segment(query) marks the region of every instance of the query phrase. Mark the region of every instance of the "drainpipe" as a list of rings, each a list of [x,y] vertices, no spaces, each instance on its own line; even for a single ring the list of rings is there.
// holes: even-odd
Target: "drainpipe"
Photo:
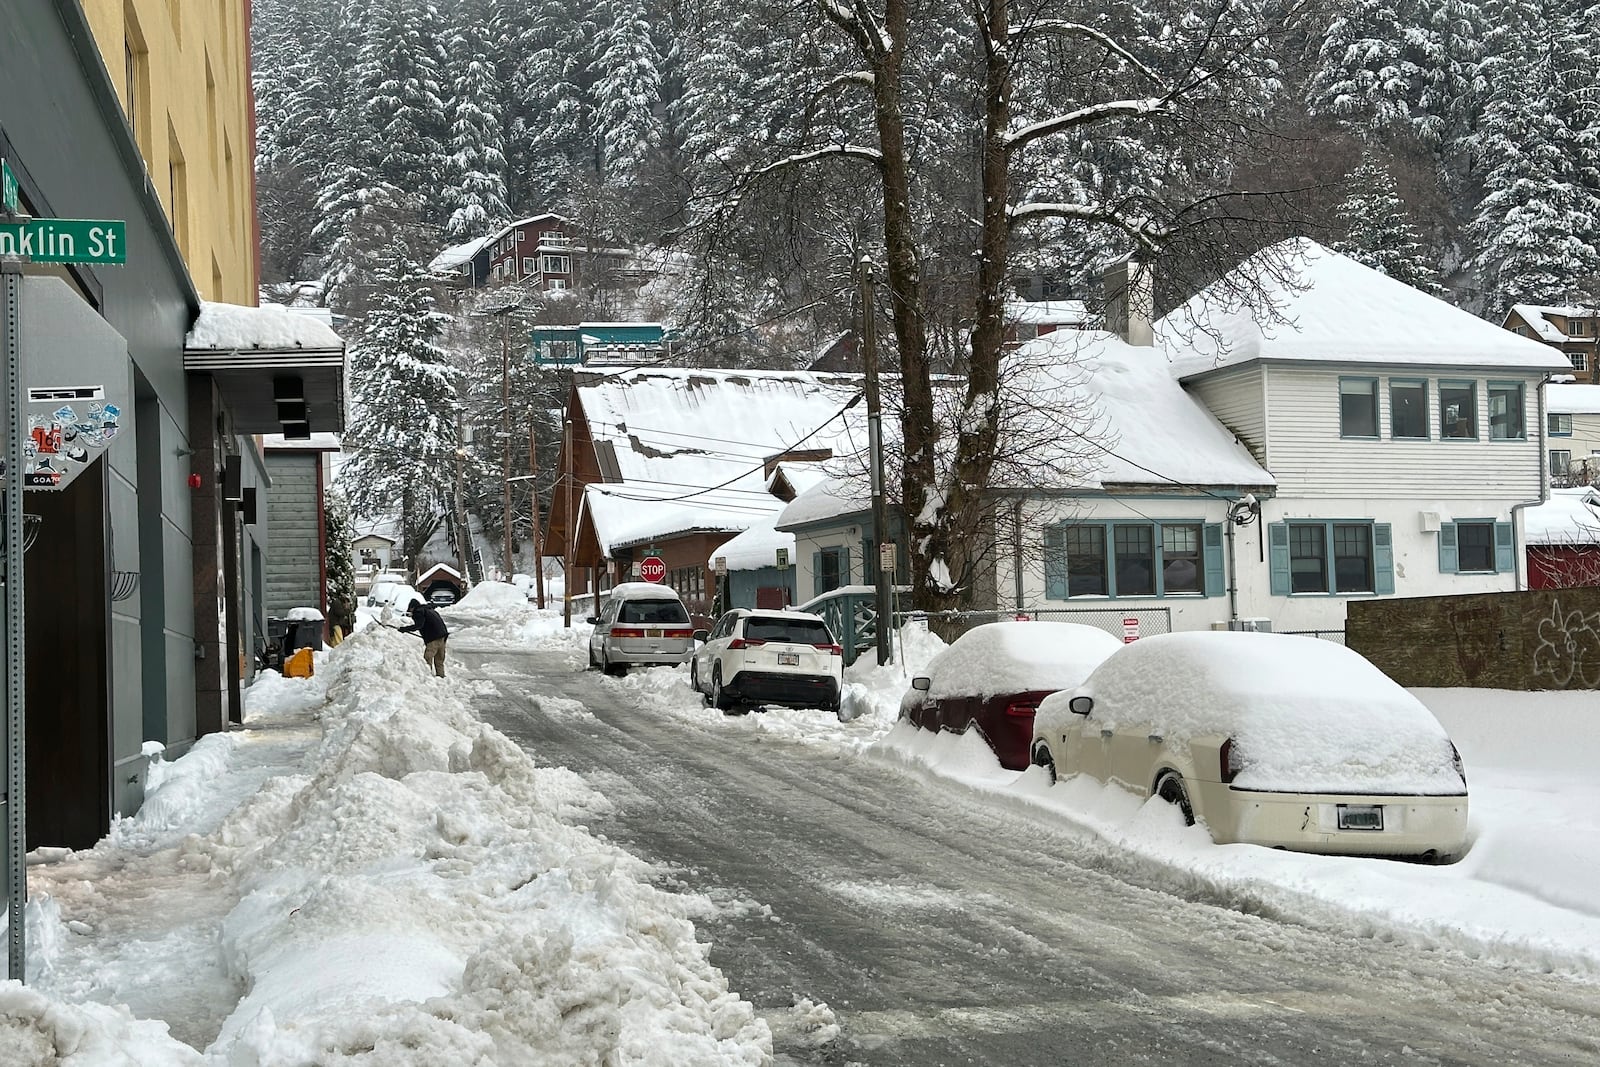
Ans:
[[[1023,546],[1022,523],[1022,500],[1020,496],[1014,503],[1013,512],[1013,543],[1014,613],[1022,613],[1024,604],[1023,567],[1022,550]]]
[[[1509,509],[1515,535],[1520,525],[1525,531],[1525,518],[1519,523],[1519,513],[1529,507],[1542,505],[1550,499],[1549,483],[1546,471],[1546,425],[1545,386],[1551,382],[1551,376],[1547,374],[1540,383],[1537,400],[1537,440],[1539,444],[1536,460],[1540,495],[1538,499],[1516,503]],[[1520,591],[1528,588],[1527,578],[1526,544],[1524,539],[1519,539],[1523,550],[1517,553],[1517,542],[1514,542],[1513,572],[1516,580],[1516,589]]]

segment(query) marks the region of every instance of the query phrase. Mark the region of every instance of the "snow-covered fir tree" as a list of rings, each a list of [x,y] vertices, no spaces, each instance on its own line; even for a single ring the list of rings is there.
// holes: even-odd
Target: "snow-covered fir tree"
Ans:
[[[596,44],[594,97],[601,170],[605,180],[613,185],[627,181],[660,144],[662,132],[657,112],[661,101],[661,64],[641,0],[612,0],[609,11],[609,24],[600,31]]]
[[[450,169],[447,142],[449,132],[443,83],[445,27],[434,4],[420,0],[375,0],[365,17],[365,36],[355,74],[357,90],[362,94],[366,119],[376,137],[367,147],[371,155],[360,163],[371,168],[377,177],[414,199],[425,221],[440,227],[448,220],[441,183]]]
[[[456,461],[460,374],[439,340],[445,317],[435,310],[431,279],[416,265],[405,245],[396,239],[382,250],[375,280],[378,286],[352,354],[353,411],[345,441],[350,458],[339,476],[355,512],[367,517],[399,516],[402,522],[402,549],[408,559],[417,556],[445,514]]]
[[[589,68],[596,29],[583,10],[560,0],[534,0],[528,16],[517,21],[520,32],[501,41],[510,61],[509,91],[514,104],[514,117],[507,130],[507,153],[511,166],[513,209],[523,214],[551,209],[577,181],[597,172],[596,144],[591,88],[594,80]]]
[[[348,635],[354,631],[356,601],[352,522],[347,498],[341,487],[333,486],[326,491],[324,533],[324,557],[326,561],[326,587],[328,607],[328,624]]]
[[[441,196],[448,213],[446,236],[458,239],[480,236],[509,220],[499,75],[496,66],[488,0],[470,0],[460,6],[448,53],[452,92],[450,100],[450,169]]]
[[[1334,249],[1401,282],[1428,293],[1438,295],[1437,272],[1397,190],[1390,171],[1376,152],[1368,151],[1345,180],[1350,192],[1337,208],[1337,218],[1344,228],[1345,237],[1333,245]]]

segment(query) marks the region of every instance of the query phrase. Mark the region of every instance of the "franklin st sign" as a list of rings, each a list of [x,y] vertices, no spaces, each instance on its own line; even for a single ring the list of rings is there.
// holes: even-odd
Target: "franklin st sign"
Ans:
[[[0,256],[20,257],[39,263],[125,264],[126,260],[126,225],[124,221],[39,218],[16,222],[0,221]]]

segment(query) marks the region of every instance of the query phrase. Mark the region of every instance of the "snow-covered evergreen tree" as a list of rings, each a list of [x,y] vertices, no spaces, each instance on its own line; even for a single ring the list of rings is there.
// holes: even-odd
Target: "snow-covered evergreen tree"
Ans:
[[[441,226],[448,220],[441,185],[449,169],[448,124],[442,78],[444,66],[444,24],[433,3],[422,0],[375,0],[366,16],[365,35],[354,79],[363,100],[366,120],[376,136],[370,147],[374,155],[367,161],[378,178],[414,199],[425,222]]]
[[[457,11],[457,25],[450,42],[449,57],[452,92],[450,102],[450,171],[441,198],[449,211],[445,234],[458,240],[482,235],[510,220],[505,173],[504,137],[501,116],[500,86],[487,0],[470,0]]]
[[[347,635],[354,631],[356,600],[352,525],[348,501],[342,488],[335,486],[329,488],[325,494],[324,555],[326,562],[326,595],[328,607],[328,624]]]
[[[1351,190],[1338,207],[1337,216],[1345,229],[1344,239],[1334,244],[1334,249],[1401,282],[1433,295],[1438,295],[1437,270],[1431,261],[1387,167],[1375,152],[1368,151],[1345,181]]]
[[[394,241],[383,249],[375,278],[377,287],[359,339],[352,352],[353,411],[345,441],[350,458],[339,475],[355,513],[366,516],[400,515],[404,553],[409,560],[420,552],[445,513],[456,461],[459,372],[439,342],[444,316],[435,310],[430,280],[401,241]]]
[[[602,29],[596,42],[595,79],[596,122],[601,152],[600,167],[606,181],[614,185],[628,181],[661,141],[662,131],[657,112],[660,104],[661,84],[660,62],[642,0],[613,0],[609,9],[610,23]]]
[[[509,30],[500,45],[510,67],[507,80],[512,118],[507,128],[507,155],[510,166],[512,207],[521,214],[544,211],[559,203],[572,184],[598,172],[590,65],[596,28],[581,10],[561,0],[536,0],[527,13],[506,24]]]

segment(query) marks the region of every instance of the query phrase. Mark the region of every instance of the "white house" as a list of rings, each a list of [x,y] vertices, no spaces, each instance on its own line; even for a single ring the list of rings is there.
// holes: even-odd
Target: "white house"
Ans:
[[[1062,466],[1057,488],[992,484],[1000,508],[1026,499],[1030,524],[996,572],[995,609],[1168,608],[1174,629],[1199,629],[1256,617],[1279,631],[1341,631],[1350,598],[1511,590],[1520,585],[1517,516],[1544,494],[1542,384],[1549,374],[1571,369],[1562,353],[1481,320],[1307,240],[1290,247],[1292,271],[1268,294],[1277,314],[1264,316],[1229,300],[1226,282],[1199,294],[1154,325],[1155,345],[1141,348],[1102,332],[1053,333],[1020,348],[1019,357],[1081,368],[1080,381],[1062,380],[1059,404],[1076,406],[1075,417],[1061,419],[1062,441],[1080,435],[1093,446]],[[808,565],[804,542],[825,536],[827,510],[812,494],[796,500],[777,523],[801,538],[800,566]]]
[[[1580,384],[1551,384],[1546,387],[1546,419],[1548,462],[1552,478],[1561,479],[1578,472],[1570,469],[1586,460],[1592,465],[1600,462],[1600,385]]]

